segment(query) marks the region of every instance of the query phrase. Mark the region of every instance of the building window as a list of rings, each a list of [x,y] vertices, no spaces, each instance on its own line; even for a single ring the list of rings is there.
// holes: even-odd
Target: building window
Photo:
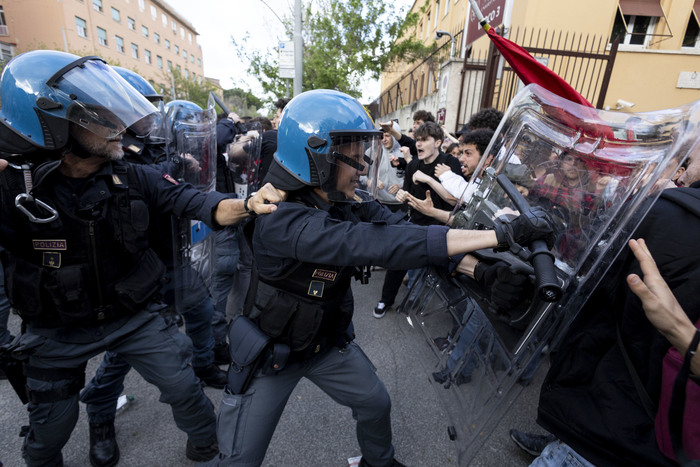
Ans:
[[[436,3],[435,11],[434,28],[437,28],[438,24],[439,15],[440,9],[440,1],[438,0]]]
[[[150,50],[146,49],[144,51],[145,62],[150,65],[151,64],[152,64],[151,54]]]
[[[113,7],[111,9],[111,15],[114,21],[118,22],[122,21],[120,19],[120,14],[119,10],[118,10]]]
[[[163,60],[161,56],[157,55],[156,58],[157,67],[160,69],[164,68],[163,67]]]
[[[172,71],[173,67],[173,64],[171,60],[168,60],[167,62],[167,66],[169,71]]]
[[[166,39],[164,40],[165,46],[165,47],[168,51],[170,48],[170,40]]]
[[[188,32],[188,40],[191,45],[193,42],[192,34]]]
[[[143,0],[138,0],[138,4],[139,8],[140,11],[144,11],[145,7],[145,1]]]
[[[171,24],[172,30],[174,34],[177,34],[177,25],[175,21],[173,20],[171,20]]]
[[[201,59],[199,58],[197,58],[197,66],[201,67]]]
[[[7,25],[4,14],[4,10],[2,6],[0,4],[0,36],[8,36],[9,34],[8,28]]]
[[[181,67],[178,63],[178,65],[176,65],[176,69],[178,73],[181,73]]]
[[[179,47],[178,45],[174,45],[174,53],[177,55],[179,55]]]
[[[449,0],[445,0],[444,9],[444,14],[446,17],[447,13],[448,15],[450,2]]]
[[[687,48],[700,48],[700,29],[699,18],[694,11],[690,16],[682,44],[682,47]]]
[[[85,20],[76,16],[75,18],[76,22],[76,31],[79,36],[85,38],[87,38],[87,25]]]
[[[133,43],[131,44],[132,56],[134,59],[138,59],[139,58],[138,49],[138,45]]]
[[[103,46],[108,46],[107,39],[107,33],[105,29],[98,27],[97,28],[98,43]]]
[[[184,41],[185,36],[185,32],[183,27],[180,27],[180,33],[181,39],[183,39]]]
[[[154,32],[154,41],[156,44],[160,44],[160,35],[158,33]]]
[[[93,0],[93,7],[96,11],[101,12],[103,12],[103,9],[102,0]]]
[[[5,63],[5,64],[10,60],[13,58],[14,54],[12,45],[0,42],[0,62]],[[1,11],[1,6],[0,9]]]
[[[613,27],[613,31],[611,37],[611,43],[619,36],[620,44],[629,45],[643,46],[647,44],[653,33],[657,18],[656,17],[635,15],[622,15],[618,12]]]
[[[157,20],[157,10],[155,6],[153,5],[151,5],[150,8],[150,10],[152,18],[154,21]]]
[[[150,37],[149,36],[149,31],[147,26],[142,25],[142,35],[146,38]]]
[[[122,37],[118,36],[115,35],[115,40],[116,48],[119,53],[123,53],[125,52],[124,47],[124,42]]]
[[[194,64],[195,60],[193,59],[195,58],[194,55],[190,55],[190,62]]]
[[[135,31],[135,21],[133,18],[129,17],[127,19],[129,29],[133,31]]]
[[[183,48],[182,55],[185,60],[187,60],[188,56],[187,53],[188,52],[184,49]]]
[[[168,18],[166,14],[162,13],[161,14],[161,18],[163,27],[167,27],[168,22]]]
[[[660,0],[619,0],[619,6],[614,22],[610,42],[619,39],[621,45],[640,46],[647,46],[652,36],[664,36],[664,34],[655,34],[656,25],[662,20],[666,22],[664,13],[661,7]]]
[[[189,70],[187,69],[185,69],[185,78],[188,79],[189,79]]]

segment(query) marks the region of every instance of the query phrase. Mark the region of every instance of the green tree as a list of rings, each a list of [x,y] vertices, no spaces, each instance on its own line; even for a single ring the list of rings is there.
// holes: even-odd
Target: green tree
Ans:
[[[234,88],[232,89],[224,90],[223,95],[224,102],[230,111],[236,112],[240,116],[257,116],[257,111],[264,107],[264,102],[259,98],[252,94],[251,91],[238,88]]]
[[[368,2],[361,0],[309,0],[304,7],[305,12],[302,33],[304,43],[303,60],[303,90],[322,88],[335,89],[359,98],[362,93],[361,84],[364,77],[378,78],[383,68],[393,62],[411,62],[426,55],[431,49],[408,33],[417,23],[418,14],[403,15],[392,3],[383,1]],[[285,95],[289,83],[280,77],[277,52],[262,52],[249,48],[248,37],[238,42],[233,40],[242,61],[249,63],[248,72],[259,81],[264,91],[275,97]],[[292,18],[285,17],[284,22],[289,38],[293,35]]]
[[[172,100],[172,84],[174,81],[175,87],[175,98],[187,100],[195,103],[203,108],[207,107],[210,92],[217,90],[217,87],[205,80],[200,84],[193,79],[186,79],[179,70],[173,68],[172,73],[173,78],[172,81],[169,74],[165,72],[163,81],[167,83],[163,98],[167,102]]]

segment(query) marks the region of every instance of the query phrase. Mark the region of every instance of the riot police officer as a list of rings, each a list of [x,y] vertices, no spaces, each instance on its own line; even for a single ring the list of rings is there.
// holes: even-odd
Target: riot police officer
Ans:
[[[200,380],[211,387],[223,388],[227,375],[214,363],[212,322],[213,308],[207,287],[199,271],[190,264],[183,264],[182,258],[174,258],[174,251],[185,253],[185,247],[174,245],[175,239],[189,238],[190,220],[176,218],[168,214],[156,217],[149,228],[152,248],[167,267],[165,282],[160,291],[169,307],[166,320],[176,316],[171,309],[183,315],[186,321],[185,330],[193,345],[192,367]],[[90,438],[90,459],[93,466],[111,465],[120,458],[114,427],[117,400],[123,389],[123,380],[132,367],[116,353],[107,351],[95,375],[80,393],[80,399],[85,405],[89,420]],[[164,123],[169,124],[168,131],[159,126],[146,137],[140,137],[127,130],[122,141],[126,161],[144,164],[157,164],[158,170],[183,180],[186,163],[175,142],[170,157],[166,157],[165,133],[172,133],[172,127],[189,119],[199,121],[181,130],[189,130],[190,140],[201,133],[213,143],[213,112],[207,113],[194,103],[183,101],[171,101],[164,107],[169,119],[164,119]],[[133,71],[118,67],[113,67],[117,73],[152,103],[161,104],[162,98],[145,79]],[[206,141],[193,141],[189,164],[198,166],[197,173],[201,175],[200,160]],[[177,140],[176,130],[168,140]],[[203,247],[208,238],[203,238],[199,245]],[[203,257],[202,261],[211,262],[211,257]],[[196,132],[192,125],[197,125],[201,131]],[[176,228],[178,235],[173,234]],[[193,185],[199,189],[204,187]]]
[[[12,153],[33,152],[33,159],[46,161],[35,165],[13,163],[0,174],[0,243],[5,249],[2,259],[7,273],[7,293],[23,321],[25,333],[13,342],[12,355],[24,362],[30,426],[22,450],[27,465],[62,465],[62,450],[78,418],[78,394],[83,384],[86,361],[105,350],[115,351],[161,391],[161,400],[171,405],[177,425],[188,434],[186,454],[191,460],[207,460],[216,453],[213,408],[189,365],[191,342],[172,325],[167,325],[158,312],[164,305],[155,299],[165,267],[149,247],[148,232],[149,218],[159,212],[201,219],[215,227],[239,221],[247,216],[246,209],[275,210],[264,206],[265,197],[271,201],[280,199],[271,188],[245,204],[216,193],[204,194],[187,184],[178,184],[149,167],[122,163],[122,136],[126,127],[143,136],[152,128],[152,117],[157,110],[98,57],[82,57],[55,51],[34,51],[19,55],[9,62],[1,75],[0,151]]]
[[[489,247],[506,247],[516,239],[521,241],[552,236],[550,222],[542,212],[536,210],[509,223],[501,222],[495,231],[450,230],[447,226],[416,226],[375,202],[378,160],[382,136],[361,104],[346,94],[328,90],[314,90],[296,96],[286,107],[279,124],[278,149],[266,180],[290,193],[274,214],[256,219],[251,237],[258,279],[248,293],[254,297],[246,316],[232,322],[229,337],[233,362],[220,407],[217,430],[220,452],[218,465],[260,465],[286,402],[298,382],[305,376],[338,402],[351,408],[357,423],[357,437],[362,453],[361,465],[379,467],[403,465],[394,459],[390,415],[390,397],[367,357],[353,340],[352,324],[353,302],[350,284],[357,266],[380,265],[389,268],[415,268],[430,264],[447,266],[449,256]],[[250,355],[262,347],[266,344],[249,382],[240,378],[250,370]],[[256,420],[240,424],[239,420]],[[247,339],[238,339],[239,332]]]

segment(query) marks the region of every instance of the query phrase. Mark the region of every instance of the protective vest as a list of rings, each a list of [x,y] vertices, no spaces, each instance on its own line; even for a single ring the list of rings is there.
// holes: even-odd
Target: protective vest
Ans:
[[[141,193],[137,177],[126,162],[112,162],[112,173],[101,172],[87,179],[81,196],[73,196],[60,195],[51,179],[56,179],[59,160],[40,165],[33,173],[35,185],[31,194],[59,212],[57,219],[49,223],[34,223],[13,206],[14,197],[25,189],[21,173],[9,169],[0,174],[3,213],[2,242],[6,249],[3,253],[8,299],[26,322],[42,328],[73,326],[89,326],[112,320],[141,309],[160,287],[165,267],[148,246],[149,211]]]
[[[293,353],[307,351],[313,354],[330,345],[343,345],[352,340],[346,333],[352,321],[353,305],[350,283],[354,273],[354,268],[299,262],[280,277],[272,277],[256,274],[255,307],[248,316],[258,324],[259,328],[276,341],[289,345]],[[253,229],[246,225],[246,235],[249,239]],[[303,199],[297,199],[300,204],[310,205]]]

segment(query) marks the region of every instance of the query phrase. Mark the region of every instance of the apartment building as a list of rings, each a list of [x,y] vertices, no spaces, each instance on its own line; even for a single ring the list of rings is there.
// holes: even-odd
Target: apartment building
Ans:
[[[561,42],[576,35],[577,41],[566,45],[573,51],[578,52],[591,43],[593,38],[602,38],[602,48],[610,51],[610,44],[617,37],[620,41],[602,107],[616,110],[641,112],[673,107],[700,99],[700,0],[555,0],[479,0],[488,15],[490,7],[505,9],[509,14],[501,14],[501,18],[510,16],[510,39],[515,40],[514,33],[520,31],[519,44],[543,48],[545,38],[561,37]],[[419,14],[420,20],[411,34],[428,44],[432,43],[438,30],[449,31],[459,41],[463,41],[466,21],[469,11],[468,0],[416,0],[411,11]],[[415,66],[411,64],[384,70],[381,87],[383,93],[400,80],[401,75]],[[489,46],[489,38],[481,37],[472,44],[470,57],[483,57]],[[586,63],[569,58],[561,69],[576,67],[583,68]],[[580,90],[601,83],[570,83]],[[465,47],[458,43],[459,59],[464,60]],[[546,65],[559,73],[559,65],[551,61]],[[436,83],[428,92],[439,92]],[[438,43],[443,44],[448,38],[441,38]],[[620,103],[634,104],[633,108]]]
[[[111,63],[134,70],[150,81],[160,93],[170,88],[171,80],[168,70],[175,69],[185,78],[200,83],[204,83],[202,51],[196,40],[198,34],[193,25],[162,0],[0,0],[0,52],[3,60],[23,52],[36,49],[54,49],[81,55],[97,55]]]

